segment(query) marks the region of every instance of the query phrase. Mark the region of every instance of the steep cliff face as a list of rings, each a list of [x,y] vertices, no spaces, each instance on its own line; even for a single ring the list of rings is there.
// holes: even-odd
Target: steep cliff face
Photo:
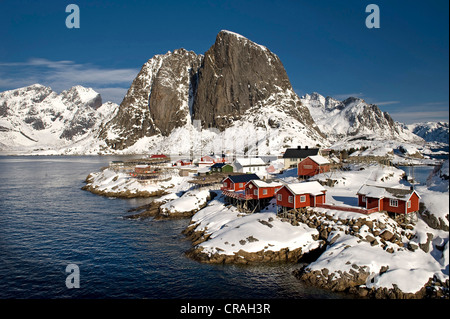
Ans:
[[[124,149],[132,145],[141,138],[161,134],[165,136],[169,134],[173,128],[185,125],[189,118],[189,104],[192,97],[192,81],[196,74],[202,58],[191,51],[189,52],[183,49],[179,49],[162,55],[156,55],[145,63],[138,74],[120,105],[117,115],[106,125],[99,134],[100,138],[105,140],[108,146],[114,149]]]
[[[132,84],[120,106],[116,116],[100,131],[99,138],[105,141],[110,148],[117,150],[123,150],[136,143],[139,139],[156,135],[166,137],[170,135],[174,129],[190,125],[195,120],[200,121],[202,128],[215,128],[222,131],[252,113],[259,112],[270,105],[277,108],[277,112],[282,112],[300,122],[299,126],[308,126],[320,140],[320,133],[307,108],[302,106],[300,100],[293,90],[285,70],[279,58],[265,47],[257,44],[238,34],[222,30],[217,36],[215,42],[204,56],[182,49],[155,56],[144,65]],[[265,124],[256,123],[260,126]]]
[[[238,34],[227,31],[221,31],[217,36],[214,45],[207,51],[201,68],[198,73],[198,87],[195,93],[193,108],[193,115],[195,119],[202,120],[202,127],[215,127],[222,130],[230,126],[232,122],[240,118],[244,112],[269,98],[272,94],[281,93],[287,90],[292,90],[291,85],[285,70],[279,58],[265,47],[257,44]]]
[[[173,54],[164,59],[155,77],[151,90],[149,101],[149,105],[150,115],[154,126],[154,133],[160,133],[164,136],[168,136],[173,129],[187,124],[191,119],[191,111],[196,80],[197,71],[201,63],[202,56],[197,56],[193,51],[189,52],[183,49],[175,50]]]

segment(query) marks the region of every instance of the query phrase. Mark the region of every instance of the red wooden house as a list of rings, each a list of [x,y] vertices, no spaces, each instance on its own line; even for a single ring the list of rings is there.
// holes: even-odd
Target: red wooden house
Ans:
[[[281,183],[275,182],[267,182],[259,180],[251,180],[246,184],[245,189],[245,194],[247,198],[252,199],[261,199],[270,198],[274,197],[276,192],[283,186]]]
[[[242,174],[240,175],[230,175],[227,177],[222,181],[223,185],[224,186],[220,189],[223,191],[230,191],[235,192],[244,190],[247,183],[248,182],[252,180],[259,180],[260,178],[255,174]]]
[[[299,177],[306,178],[322,173],[330,171],[330,162],[325,158],[319,155],[309,156],[304,159],[298,163],[297,168],[297,173]]]
[[[367,209],[378,208],[378,211],[385,211],[389,213],[406,214],[418,211],[419,209],[420,196],[413,188],[393,188],[375,185],[369,185],[365,184],[357,191],[358,199],[358,205]]]
[[[310,182],[306,182],[289,184],[285,185],[278,190],[276,194],[277,201],[277,205],[283,207],[283,210],[295,209],[309,206],[314,207],[318,204],[322,204],[326,202],[326,190],[321,184],[316,181],[312,181]]]

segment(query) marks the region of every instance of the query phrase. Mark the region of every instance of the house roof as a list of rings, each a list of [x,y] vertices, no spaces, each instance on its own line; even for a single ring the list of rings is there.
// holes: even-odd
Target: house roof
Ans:
[[[321,165],[330,164],[330,163],[326,158],[319,155],[314,155],[312,156],[308,156],[309,158],[319,165]]]
[[[308,182],[294,183],[285,185],[285,186],[292,194],[297,195],[304,194],[319,195],[323,194],[323,191],[327,191],[326,190],[319,182],[315,181],[312,181]]]
[[[237,158],[235,162],[235,164],[238,164],[242,166],[242,167],[253,166],[266,166],[266,163],[260,158]]]
[[[367,196],[365,197],[382,198],[399,199],[404,200],[408,200],[414,192],[420,199],[420,195],[413,189],[405,188],[386,187],[379,185],[369,185],[365,184],[358,190],[357,194]]]
[[[216,163],[212,165],[211,168],[221,168],[226,165],[228,164],[222,163]]]
[[[251,180],[259,180],[260,178],[255,174],[242,174],[240,175],[230,175],[226,178],[228,178],[234,183],[245,183],[250,181]]]
[[[305,158],[309,156],[311,156],[318,155],[319,149],[320,148],[302,148],[298,147],[296,148],[288,148],[283,155],[283,158]]]
[[[260,180],[252,180],[249,182],[251,182],[257,186],[258,188],[261,187],[280,187],[284,185],[278,182],[267,182]]]

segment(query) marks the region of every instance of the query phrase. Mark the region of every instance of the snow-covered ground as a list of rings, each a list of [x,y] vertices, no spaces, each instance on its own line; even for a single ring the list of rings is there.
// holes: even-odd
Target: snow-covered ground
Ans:
[[[99,189],[118,192],[127,190],[131,192],[164,190],[166,194],[154,200],[162,204],[160,208],[166,215],[187,212],[196,212],[192,218],[190,227],[194,232],[201,233],[202,238],[193,248],[212,258],[234,256],[244,260],[257,253],[263,262],[265,254],[269,255],[274,252],[300,250],[304,254],[323,246],[327,241],[326,249],[317,260],[305,267],[305,273],[326,274],[327,281],[332,275],[334,281],[359,271],[365,272],[364,282],[359,282],[357,286],[372,289],[392,289],[396,287],[405,293],[416,293],[432,278],[443,283],[448,282],[449,270],[448,243],[449,235],[448,230],[432,228],[420,215],[415,222],[407,226],[403,225],[389,217],[384,213],[375,213],[367,216],[357,213],[321,208],[312,208],[309,212],[308,218],[317,220],[315,225],[310,219],[299,223],[295,226],[276,215],[276,206],[272,203],[260,212],[249,215],[240,213],[236,207],[224,204],[224,199],[220,191],[214,191],[218,195],[208,202],[211,191],[191,189],[188,181],[191,177],[171,177],[168,181],[155,185],[145,186],[122,173],[116,173],[107,169],[100,173],[91,174],[90,180]],[[404,172],[398,168],[376,164],[366,165],[349,165],[347,169],[320,174],[311,179],[320,181],[333,180],[333,186],[326,186],[328,203],[347,206],[357,206],[356,193],[362,184],[367,183],[395,187],[408,187],[402,177]],[[441,227],[448,227],[449,201],[448,181],[442,176],[448,176],[448,160],[429,180],[428,186],[420,186],[416,188],[428,213],[441,220]],[[296,182],[295,170],[289,170],[278,176],[283,183]]]
[[[235,207],[230,205],[225,206],[223,196],[222,195],[210,202],[208,206],[200,211],[192,218],[192,222],[197,225],[194,231],[204,231],[210,236],[208,240],[200,244],[197,248],[203,249],[203,252],[210,256],[215,254],[232,255],[242,250],[249,253],[253,253],[267,251],[279,251],[283,249],[295,250],[301,248],[304,254],[319,247],[321,243],[314,239],[318,235],[318,231],[303,224],[299,226],[293,226],[289,223],[283,222],[277,217],[275,212],[276,206],[271,205],[265,210],[259,213],[249,215],[240,213]]]

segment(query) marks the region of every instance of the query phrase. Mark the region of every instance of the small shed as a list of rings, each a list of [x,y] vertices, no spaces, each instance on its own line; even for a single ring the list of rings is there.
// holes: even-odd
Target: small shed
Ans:
[[[216,163],[211,166],[211,172],[214,173],[229,173],[233,172],[233,166],[230,165],[225,163]]]
[[[309,156],[307,157],[299,163],[298,162],[297,171],[298,177],[305,178],[311,177],[318,174],[328,172],[330,171],[330,162],[326,158],[319,155],[315,155],[313,156]]]
[[[295,183],[285,185],[278,190],[276,194],[277,201],[277,205],[282,207],[285,209],[295,209],[309,206],[314,207],[318,204],[324,204],[326,201],[326,190],[321,184],[316,181],[309,182]]]
[[[385,211],[389,213],[406,214],[418,211],[419,207],[420,197],[414,188],[402,188],[388,187],[377,185],[371,185],[365,184],[357,191],[358,199],[358,205],[367,209],[378,207],[378,211]]]

